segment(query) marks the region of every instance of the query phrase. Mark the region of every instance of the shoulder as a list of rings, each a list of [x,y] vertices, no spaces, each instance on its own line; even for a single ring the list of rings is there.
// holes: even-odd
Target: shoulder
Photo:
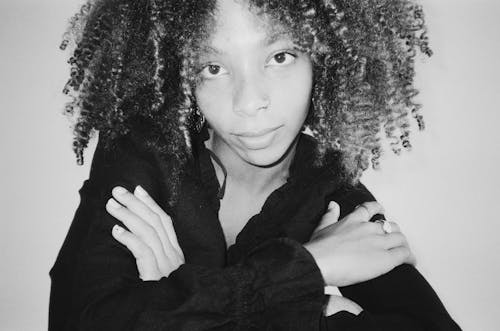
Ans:
[[[339,204],[341,213],[340,214],[340,218],[341,218],[353,211],[355,207],[362,203],[370,201],[376,201],[374,195],[359,181],[356,185],[349,185],[345,184],[338,188],[334,193],[330,195],[328,200],[337,202]]]
[[[160,170],[160,162],[156,153],[150,149],[147,148],[145,143],[136,137],[131,135],[127,135],[110,142],[100,138],[93,156],[89,177],[82,189],[83,193],[90,195],[102,201],[110,198],[112,188],[116,186],[121,186],[132,192],[138,184],[145,188],[154,198],[160,198],[168,188],[162,187],[164,182],[161,180],[162,174]]]
[[[300,184],[294,186],[294,194],[302,192],[299,196],[307,196],[306,200],[310,201],[314,204],[317,200],[326,206],[330,200],[338,203],[341,208],[341,218],[353,211],[356,206],[364,202],[373,201],[377,201],[372,193],[360,182],[351,184],[346,175],[342,163],[342,153],[339,151],[327,151],[322,162],[318,165],[313,164],[316,157],[317,142],[315,138],[306,134],[302,134],[298,143],[296,156],[291,171],[292,180]]]

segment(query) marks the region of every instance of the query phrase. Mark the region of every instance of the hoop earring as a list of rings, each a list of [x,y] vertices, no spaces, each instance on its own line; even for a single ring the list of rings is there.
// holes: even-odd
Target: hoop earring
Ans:
[[[192,111],[193,117],[194,128],[197,133],[200,133],[203,128],[204,125],[206,120],[204,116],[201,112],[196,104],[195,104]]]

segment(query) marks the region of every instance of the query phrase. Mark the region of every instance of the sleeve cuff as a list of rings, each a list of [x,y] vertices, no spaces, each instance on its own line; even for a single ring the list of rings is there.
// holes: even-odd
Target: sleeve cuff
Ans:
[[[272,239],[259,246],[248,254],[243,264],[256,271],[256,279],[247,285],[248,289],[247,293],[258,293],[264,307],[280,305],[285,309],[292,309],[296,305],[300,305],[302,310],[321,311],[325,301],[324,290],[324,281],[321,272],[312,256],[299,242],[286,238]],[[256,305],[252,310],[257,310],[260,305]]]

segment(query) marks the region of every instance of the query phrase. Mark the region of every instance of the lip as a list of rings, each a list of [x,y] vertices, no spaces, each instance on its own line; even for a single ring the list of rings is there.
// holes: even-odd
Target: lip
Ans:
[[[263,136],[279,129],[282,125],[274,127],[255,131],[247,131],[235,133],[233,134],[240,137],[255,138]]]
[[[240,142],[246,149],[253,150],[260,150],[268,148],[273,142],[278,131],[283,125],[256,131],[251,131],[239,132],[235,135]]]

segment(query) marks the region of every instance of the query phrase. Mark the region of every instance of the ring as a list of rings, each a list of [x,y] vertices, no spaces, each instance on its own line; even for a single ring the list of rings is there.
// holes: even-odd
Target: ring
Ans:
[[[392,227],[389,221],[385,220],[377,220],[376,223],[380,223],[385,234],[389,234],[392,233]]]

